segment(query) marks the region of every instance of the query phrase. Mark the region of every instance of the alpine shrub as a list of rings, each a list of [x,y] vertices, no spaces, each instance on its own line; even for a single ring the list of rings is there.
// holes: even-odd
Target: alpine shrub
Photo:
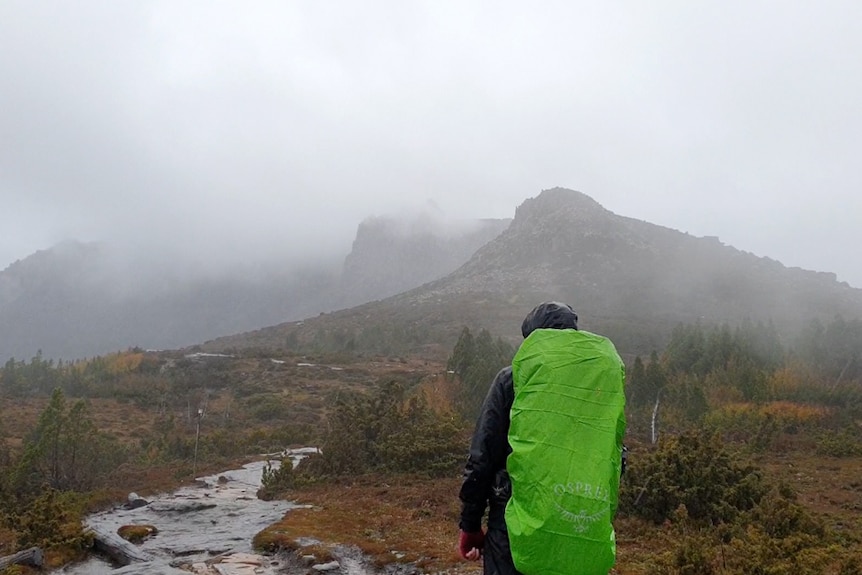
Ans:
[[[734,520],[739,513],[753,508],[760,500],[767,490],[759,470],[740,461],[721,444],[717,435],[710,435],[703,432],[689,432],[662,441],[656,451],[644,457],[637,457],[634,464],[629,466],[620,496],[620,507],[622,511],[661,523],[670,519],[680,506],[684,506],[691,520],[707,524],[717,524]]]

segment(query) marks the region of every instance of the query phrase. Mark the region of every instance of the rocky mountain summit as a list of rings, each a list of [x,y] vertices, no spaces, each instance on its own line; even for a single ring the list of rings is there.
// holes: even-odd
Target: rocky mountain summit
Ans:
[[[663,322],[696,321],[737,323],[744,320],[771,322],[792,331],[817,318],[828,321],[835,315],[855,317],[862,313],[862,291],[836,281],[835,275],[786,267],[771,258],[759,257],[723,244],[716,237],[699,237],[612,213],[582,193],[556,188],[545,192],[518,207],[513,223],[502,235],[479,250],[467,264],[435,285],[431,293],[460,293],[480,289],[506,297],[557,298],[569,301],[583,309],[586,317],[621,318],[644,317]]]

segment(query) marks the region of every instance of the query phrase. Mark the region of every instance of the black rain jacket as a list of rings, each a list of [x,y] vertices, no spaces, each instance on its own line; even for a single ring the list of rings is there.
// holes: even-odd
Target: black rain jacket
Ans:
[[[472,441],[460,494],[462,505],[460,528],[468,532],[480,531],[485,508],[489,509],[487,533],[484,540],[483,575],[521,575],[514,566],[505,521],[505,507],[511,495],[511,485],[506,468],[506,460],[511,450],[508,441],[509,416],[514,397],[513,382],[511,366],[500,371],[494,379],[485,399]]]
[[[508,441],[509,419],[514,397],[513,381],[511,367],[506,367],[496,375],[485,398],[472,440],[464,474],[464,480],[459,495],[462,505],[459,528],[468,532],[480,531],[485,508],[489,508],[488,529],[505,529],[504,511],[511,494],[511,486],[506,469],[506,460],[511,451]]]

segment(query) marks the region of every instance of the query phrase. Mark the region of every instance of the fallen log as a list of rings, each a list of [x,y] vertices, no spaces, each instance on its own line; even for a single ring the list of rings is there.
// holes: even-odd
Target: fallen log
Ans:
[[[0,571],[12,565],[24,565],[36,567],[42,567],[44,558],[42,550],[37,547],[33,547],[5,557],[0,557]]]
[[[125,540],[115,533],[98,527],[88,526],[87,533],[91,535],[93,539],[93,548],[98,552],[105,554],[115,563],[121,566],[125,566],[135,562],[144,562],[151,561],[152,557],[139,549],[133,544]]]

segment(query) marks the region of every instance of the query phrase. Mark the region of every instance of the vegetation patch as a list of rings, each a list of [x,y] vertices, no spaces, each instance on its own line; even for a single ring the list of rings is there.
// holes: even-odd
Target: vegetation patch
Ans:
[[[309,537],[332,544],[347,544],[356,546],[379,566],[395,562],[418,563],[430,571],[451,569],[459,567],[480,573],[482,567],[465,563],[456,552],[459,506],[457,496],[460,480],[456,477],[430,479],[422,476],[401,475],[395,476],[374,474],[296,488],[285,495],[290,499],[310,507],[290,510],[283,519],[255,536],[254,545],[260,549],[299,549],[296,540],[302,537]]]
[[[133,543],[139,543],[151,536],[157,534],[158,532],[157,528],[151,525],[123,525],[117,529],[117,534],[124,539]]]
[[[740,575],[755,573],[796,574],[853,573],[852,567],[862,556],[858,535],[848,538],[845,526],[838,530],[801,500],[793,486],[785,477],[768,476],[737,452],[724,445],[716,434],[689,432],[662,442],[658,448],[632,463],[620,499],[622,513],[648,520],[660,525],[659,530],[644,538],[661,541],[654,548],[662,551],[646,552],[641,561],[647,572]]]

